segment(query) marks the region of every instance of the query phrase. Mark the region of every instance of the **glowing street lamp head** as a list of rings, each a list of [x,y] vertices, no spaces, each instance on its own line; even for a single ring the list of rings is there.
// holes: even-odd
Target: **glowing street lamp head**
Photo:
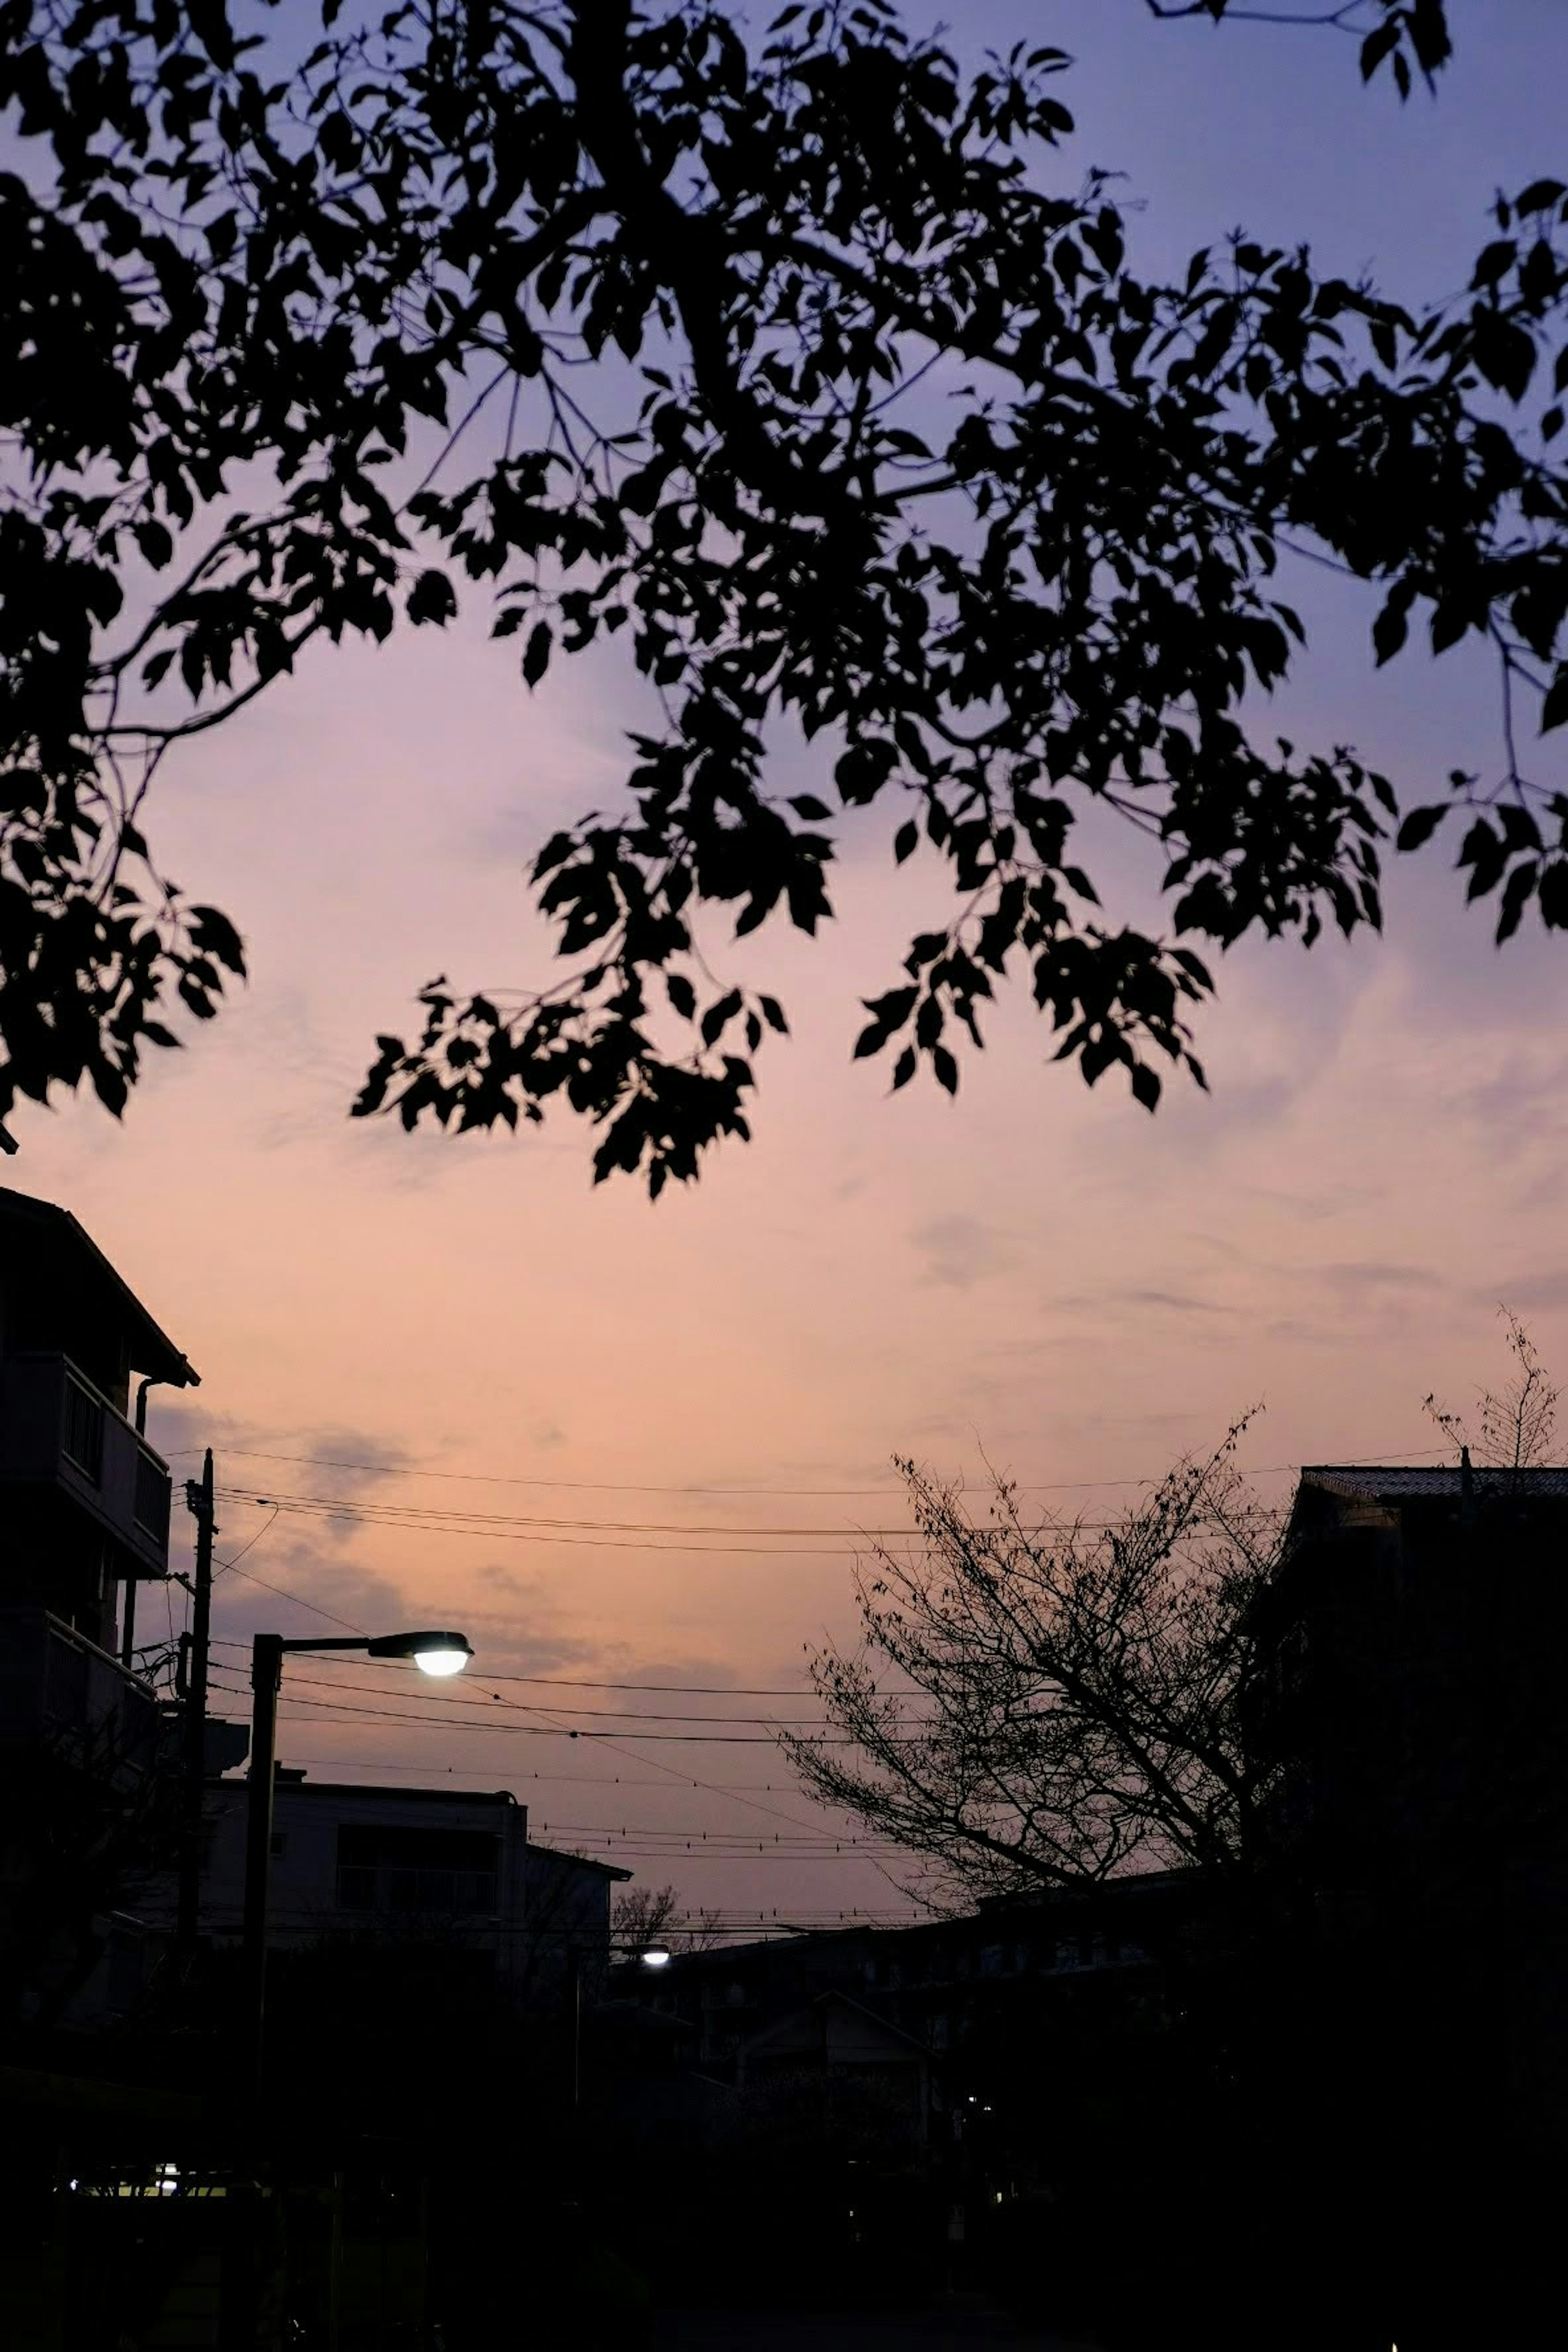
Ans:
[[[426,1674],[438,1678],[454,1675],[464,1668],[473,1653],[465,1642],[460,1648],[451,1645],[450,1637],[444,1637],[440,1643],[415,1652],[415,1664]]]
[[[670,1950],[662,1947],[654,1946],[642,1948],[637,1955],[642,1966],[654,1969],[661,1969],[668,1964],[672,1957]]]
[[[410,1658],[424,1673],[440,1678],[459,1673],[475,1653],[464,1635],[448,1630],[423,1630],[376,1638],[367,1643],[368,1654],[379,1657]]]

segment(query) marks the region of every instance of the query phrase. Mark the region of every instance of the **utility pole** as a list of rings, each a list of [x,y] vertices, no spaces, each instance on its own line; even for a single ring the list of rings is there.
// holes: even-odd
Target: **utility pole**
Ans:
[[[187,1964],[195,1953],[198,1931],[205,1746],[205,1731],[214,1525],[214,1472],[211,1448],[205,1451],[202,1478],[185,1483],[186,1507],[196,1522],[194,1610],[186,1682],[184,1728],[184,1820],[180,1861],[176,1947]]]

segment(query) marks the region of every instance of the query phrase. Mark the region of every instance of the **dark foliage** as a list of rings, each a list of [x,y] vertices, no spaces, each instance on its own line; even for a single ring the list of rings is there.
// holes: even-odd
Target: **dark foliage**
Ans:
[[[633,740],[626,803],[547,841],[533,871],[568,973],[541,993],[502,1003],[433,982],[416,1040],[384,1036],[355,1108],[472,1129],[538,1119],[555,1096],[601,1130],[595,1169],[689,1179],[716,1137],[746,1134],[752,1058],[784,1008],[709,972],[698,919],[717,907],[742,935],[780,916],[809,933],[830,915],[831,803],[767,790],[767,752],[784,727],[823,744],[839,814],[892,809],[892,852],[946,865],[952,918],[917,940],[854,1048],[952,1090],[995,987],[1019,975],[1089,1083],[1117,1063],[1151,1109],[1167,1061],[1201,1079],[1189,1020],[1213,984],[1201,948],[1379,921],[1379,844],[1399,814],[1393,787],[1345,749],[1254,740],[1246,706],[1284,676],[1304,631],[1274,583],[1281,549],[1301,543],[1377,591],[1377,656],[1392,659],[1417,623],[1438,651],[1474,633],[1495,646],[1506,690],[1504,772],[1404,817],[1405,848],[1468,807],[1459,862],[1510,933],[1532,901],[1548,926],[1568,923],[1568,797],[1525,774],[1515,740],[1526,700],[1546,729],[1568,717],[1562,426],[1564,186],[1542,180],[1505,202],[1464,294],[1427,317],[1238,236],[1171,286],[1135,277],[1106,183],[1063,182],[1062,52],[1022,47],[971,77],[879,0],[785,8],[749,48],[728,9],[701,0],[449,0],[381,13],[323,0],[312,48],[303,10],[202,0],[0,0],[0,105],[20,127],[26,171],[0,174],[0,420],[12,453],[0,508],[0,1108],[88,1079],[118,1112],[171,993],[202,1019],[245,962],[234,926],[166,883],[140,829],[159,761],[286,675],[309,642],[449,624],[464,596],[484,600],[532,688],[558,657],[620,632],[664,719]],[[1073,835],[1092,804],[1149,836],[1173,905],[1168,939],[1105,914]],[[1307,11],[1363,33],[1362,71],[1433,77],[1448,53],[1437,0]],[[1226,16],[1227,0],[1149,0],[1154,16]]]

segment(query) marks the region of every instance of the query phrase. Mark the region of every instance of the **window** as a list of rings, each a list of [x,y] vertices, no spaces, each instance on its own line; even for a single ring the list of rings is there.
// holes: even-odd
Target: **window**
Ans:
[[[396,1825],[341,1824],[337,1832],[337,1896],[340,1908],[379,1912],[490,1915],[496,1910],[498,1881],[498,1839],[490,1832]]]

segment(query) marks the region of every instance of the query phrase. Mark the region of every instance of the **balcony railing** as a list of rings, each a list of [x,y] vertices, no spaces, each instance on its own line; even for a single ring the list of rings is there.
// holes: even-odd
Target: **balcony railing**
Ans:
[[[105,1404],[68,1363],[65,1369],[61,1444],[64,1454],[94,1485],[101,1481]]]
[[[114,1538],[121,1555],[119,1573],[158,1578],[167,1573],[171,1491],[169,1468],[94,1384],[64,1354],[23,1352],[0,1362],[0,1481],[51,1488],[72,1497]]]
[[[137,1526],[166,1552],[170,1528],[171,1490],[170,1474],[159,1457],[139,1443],[135,1469],[133,1514]]]
[[[0,1748],[11,1743],[62,1742],[82,1763],[114,1779],[148,1770],[155,1760],[162,1733],[162,1718],[154,1692],[68,1624],[38,1607],[0,1608]]]

